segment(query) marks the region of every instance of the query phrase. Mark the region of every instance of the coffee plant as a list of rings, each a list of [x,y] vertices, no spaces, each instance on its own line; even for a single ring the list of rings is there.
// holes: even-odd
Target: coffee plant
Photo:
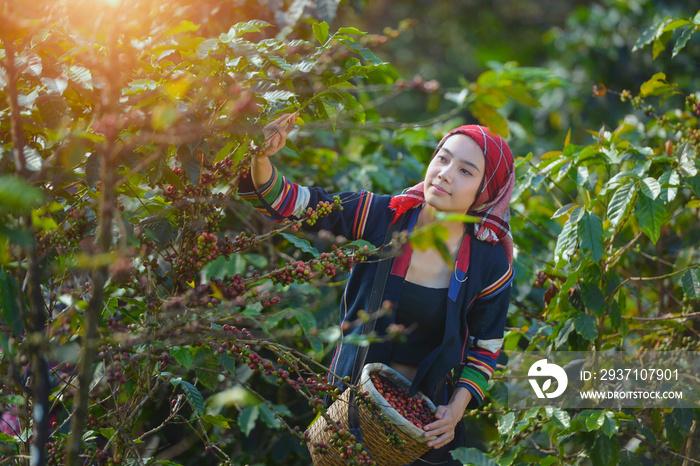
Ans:
[[[298,129],[276,160],[282,173],[297,181],[327,187],[329,191],[368,189],[392,194],[417,181],[440,135],[465,119],[478,121],[506,136],[522,127],[513,119],[532,111],[566,83],[550,70],[501,63],[452,89],[420,76],[405,78],[376,54],[411,28],[410,21],[376,35],[332,24],[344,2],[330,0],[279,2],[206,2],[9,0],[0,4],[0,411],[0,464],[309,464],[308,446],[340,456],[350,464],[373,464],[347,427],[326,415],[327,403],[338,398],[339,388],[329,383],[327,364],[340,332],[336,320],[342,285],[353,265],[378,253],[369,244],[314,231],[318,219],[344,207],[339,199],[312,207],[297,220],[267,222],[238,196],[239,185],[264,142],[262,127],[283,113],[299,112]],[[613,99],[630,112],[617,126],[593,131],[590,139],[558,142],[562,149],[520,157],[513,206],[517,278],[504,348],[595,350],[638,347],[697,350],[698,259],[698,89],[685,89],[660,71],[636,89],[597,88],[598,99]],[[639,460],[676,464],[697,456],[698,410],[580,411],[549,407],[509,412],[497,376],[484,406],[466,417],[482,443],[453,453],[465,462],[490,463],[479,447],[502,464],[547,463],[638,464]],[[697,17],[664,20],[646,31],[636,46],[642,53],[652,44],[655,59],[669,42],[680,57],[700,25]],[[419,125],[382,117],[383,105],[395,97],[416,95],[441,104],[438,115]],[[333,442],[314,445],[305,430],[316,414],[326,417]],[[418,246],[441,241],[438,229],[410,239]],[[358,392],[358,402],[372,405]]]

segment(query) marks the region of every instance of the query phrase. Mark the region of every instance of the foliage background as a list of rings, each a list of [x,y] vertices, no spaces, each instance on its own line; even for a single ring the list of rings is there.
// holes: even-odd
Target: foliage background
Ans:
[[[0,463],[28,462],[32,441],[40,446],[39,463],[216,464],[308,464],[308,452],[294,426],[305,427],[313,419],[314,382],[295,384],[265,374],[245,346],[282,371],[304,363],[303,380],[322,370],[337,337],[336,315],[349,257],[363,258],[362,245],[343,245],[344,259],[332,248],[337,238],[293,232],[295,226],[270,225],[236,196],[236,184],[268,121],[283,111],[300,111],[304,122],[276,162],[290,179],[335,191],[364,189],[393,194],[418,181],[434,146],[445,131],[461,123],[480,121],[507,136],[519,165],[512,224],[518,254],[505,349],[697,349],[699,209],[698,147],[700,19],[684,2],[620,1],[588,2],[460,1],[313,1],[159,2],[131,0],[115,4],[83,1],[3,2],[1,17],[0,204],[1,408],[7,427],[0,436]],[[466,414],[470,444],[460,457],[474,464],[690,464],[700,456],[697,409],[608,411],[543,409],[509,412],[497,379],[483,408]],[[31,421],[39,405],[50,415]]]

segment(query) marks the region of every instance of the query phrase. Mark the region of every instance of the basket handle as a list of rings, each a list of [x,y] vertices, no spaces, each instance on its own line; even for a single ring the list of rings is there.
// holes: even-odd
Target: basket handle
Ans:
[[[369,335],[375,328],[379,310],[384,292],[392,261],[390,260],[395,256],[383,250],[379,252],[379,261],[373,284],[372,290],[369,299],[367,312],[370,318],[367,322],[363,323],[361,335]],[[351,375],[351,384],[357,384],[367,357],[369,345],[364,346],[360,346],[356,352]],[[393,233],[398,229],[399,221],[394,221],[388,228],[382,245],[386,245],[390,243]]]

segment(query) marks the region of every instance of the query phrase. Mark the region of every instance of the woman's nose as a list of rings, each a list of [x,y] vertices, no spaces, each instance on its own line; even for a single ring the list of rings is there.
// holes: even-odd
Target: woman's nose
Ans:
[[[447,182],[451,181],[450,171],[450,167],[443,167],[438,173],[438,178]]]

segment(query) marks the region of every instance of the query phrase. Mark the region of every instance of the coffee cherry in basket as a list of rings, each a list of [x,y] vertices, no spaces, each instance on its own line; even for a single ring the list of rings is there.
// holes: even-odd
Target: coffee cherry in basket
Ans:
[[[370,379],[377,390],[395,410],[410,422],[420,429],[435,420],[434,413],[426,401],[415,397],[408,397],[408,391],[398,386],[391,381],[376,374],[371,374]]]

